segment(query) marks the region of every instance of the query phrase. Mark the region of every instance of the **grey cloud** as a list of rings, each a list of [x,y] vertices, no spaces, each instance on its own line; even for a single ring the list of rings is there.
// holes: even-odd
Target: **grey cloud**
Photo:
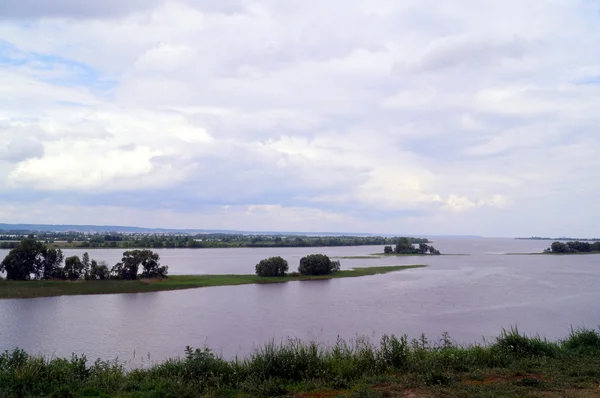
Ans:
[[[28,138],[23,139],[19,138],[12,138],[5,148],[0,147],[0,160],[3,160],[16,163],[30,158],[43,156],[44,152],[44,147],[40,143]]]
[[[466,65],[473,65],[484,66],[505,59],[516,59],[524,56],[530,46],[528,42],[524,39],[514,38],[510,40],[478,39],[463,37],[445,37],[434,41],[411,63],[409,63],[409,69],[415,71],[432,71]]]

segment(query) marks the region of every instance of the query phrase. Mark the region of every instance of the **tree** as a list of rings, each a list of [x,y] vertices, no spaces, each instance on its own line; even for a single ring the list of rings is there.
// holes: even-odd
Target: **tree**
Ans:
[[[82,279],[81,278],[84,274],[85,267],[84,265],[78,256],[70,256],[65,259],[64,273],[67,279],[74,280]]]
[[[400,254],[411,254],[415,253],[416,250],[409,239],[405,237],[403,237],[398,239],[395,249],[395,253]]]
[[[137,255],[139,259],[143,269],[141,276],[143,278],[167,278],[168,266],[160,266],[159,259],[160,261],[160,256],[150,250],[138,250],[136,255]]]
[[[122,262],[119,262],[112,267],[110,271],[111,277],[114,279],[127,279],[126,276],[124,269],[124,266]]]
[[[389,254],[393,253],[393,249],[392,246],[385,246],[384,248],[384,252],[385,254]]]
[[[339,270],[340,265],[339,262],[332,262],[328,256],[321,254],[313,254],[304,257],[300,260],[300,264],[298,270],[299,273],[303,275],[326,275]]]
[[[110,271],[106,262],[102,261],[99,263],[95,260],[91,260],[90,268],[89,279],[94,280],[105,280],[110,278]]]
[[[567,242],[566,244],[572,251],[577,252],[591,252],[592,250],[592,245],[587,242],[575,241],[573,242]]]
[[[554,253],[567,253],[571,251],[571,249],[564,243],[556,241],[551,244],[551,252]]]
[[[258,276],[267,277],[271,277],[284,276],[288,270],[288,262],[281,257],[277,256],[278,257],[269,257],[271,258],[261,260],[255,267],[255,271]]]
[[[112,272],[115,278],[120,279],[135,280],[138,276],[138,271],[141,265],[144,271],[139,275],[143,278],[167,278],[168,268],[167,266],[160,266],[159,260],[160,258],[158,254],[146,249],[144,250],[137,250],[127,251],[123,253],[122,261],[113,267]]]
[[[331,261],[332,267],[332,272],[335,272],[340,271],[341,267],[341,264],[339,260],[335,260],[334,262],[333,260]]]
[[[43,255],[42,264],[42,279],[48,280],[53,279],[64,279],[65,277],[64,268],[63,270],[62,264],[64,257],[63,253],[60,249],[56,249],[44,247],[42,251]]]
[[[6,280],[20,280],[41,279],[44,273],[44,262],[46,251],[44,245],[32,237],[28,237],[20,242],[18,246],[11,250],[5,258],[0,264],[0,272],[6,272]]]
[[[90,279],[90,271],[91,265],[89,255],[87,252],[85,252],[82,257],[82,262],[84,269],[84,278],[86,279]]]

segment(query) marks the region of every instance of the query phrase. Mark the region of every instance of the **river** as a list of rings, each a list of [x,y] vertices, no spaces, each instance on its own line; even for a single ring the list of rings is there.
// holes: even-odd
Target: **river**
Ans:
[[[479,238],[434,238],[434,246],[449,256],[425,257],[390,257],[371,259],[341,259],[342,267],[411,264],[425,264],[429,267],[367,277],[268,285],[248,285],[138,294],[57,297],[0,301],[0,351],[20,347],[32,353],[59,356],[85,353],[89,359],[119,359],[131,366],[142,366],[171,357],[182,355],[186,346],[202,347],[206,345],[225,357],[243,356],[272,339],[278,342],[289,337],[331,343],[339,336],[346,339],[364,335],[376,340],[384,333],[407,334],[413,338],[424,332],[433,342],[445,331],[458,343],[480,342],[494,338],[503,327],[518,326],[520,330],[553,339],[566,336],[572,326],[596,328],[600,322],[600,255],[546,256],[504,254],[540,252],[552,242],[545,241]],[[261,249],[171,249],[157,250],[171,274],[252,273],[254,266],[260,259],[280,254],[290,262],[290,268],[296,268],[300,257],[310,253],[323,253],[333,256],[358,256],[382,251],[382,247],[360,247]],[[119,260],[122,250],[89,250],[90,257],[113,264]],[[82,254],[83,250],[65,250],[65,255]],[[8,251],[0,251],[1,260]]]

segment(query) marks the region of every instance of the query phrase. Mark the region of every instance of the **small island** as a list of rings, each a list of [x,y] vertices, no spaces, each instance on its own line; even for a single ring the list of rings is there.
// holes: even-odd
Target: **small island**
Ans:
[[[563,241],[580,241],[593,242],[600,241],[600,238],[584,238],[562,237],[558,237],[554,238],[548,237],[533,236],[531,237],[518,237],[514,239],[519,240],[542,240]]]
[[[82,257],[72,256],[65,259],[60,249],[50,248],[34,239],[27,238],[23,240],[0,264],[0,272],[6,273],[6,279],[0,278],[0,299],[45,297],[67,295],[111,294],[124,293],[138,293],[233,285],[277,283],[357,277],[381,274],[407,269],[424,267],[424,265],[408,265],[354,268],[350,270],[340,270],[341,264],[322,254],[312,254],[302,258],[297,272],[288,273],[288,262],[280,257],[272,257],[261,261],[255,267],[255,274],[185,275],[168,275],[168,266],[160,266],[158,254],[148,250],[133,250],[124,252],[122,260],[111,268],[105,263],[90,259],[87,252]]]
[[[389,245],[384,247],[383,255],[398,256],[412,256],[435,255],[441,255],[440,251],[431,245],[427,245],[427,242],[418,242],[416,247],[414,241],[406,237],[402,237],[397,240],[395,247]],[[382,255],[381,253],[377,255]]]
[[[595,241],[592,243],[584,241],[572,241],[564,242],[556,241],[551,244],[551,246],[543,251],[544,254],[600,254],[600,241]]]

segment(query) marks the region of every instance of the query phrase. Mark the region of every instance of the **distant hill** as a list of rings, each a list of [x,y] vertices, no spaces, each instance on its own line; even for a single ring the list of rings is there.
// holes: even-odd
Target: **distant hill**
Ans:
[[[232,234],[255,235],[287,235],[316,236],[346,236],[367,237],[372,236],[393,237],[398,236],[417,237],[440,238],[460,238],[464,239],[479,238],[483,238],[481,236],[471,235],[445,235],[423,234],[382,234],[368,233],[346,232],[307,232],[297,231],[293,232],[285,231],[254,231],[232,230],[210,229],[188,229],[166,228],[152,228],[132,226],[96,225],[45,224],[14,224],[0,223],[0,231],[6,231],[26,233],[33,232],[59,232],[104,233],[131,233],[150,234],[152,233],[161,234],[177,233],[194,235],[199,234]]]

